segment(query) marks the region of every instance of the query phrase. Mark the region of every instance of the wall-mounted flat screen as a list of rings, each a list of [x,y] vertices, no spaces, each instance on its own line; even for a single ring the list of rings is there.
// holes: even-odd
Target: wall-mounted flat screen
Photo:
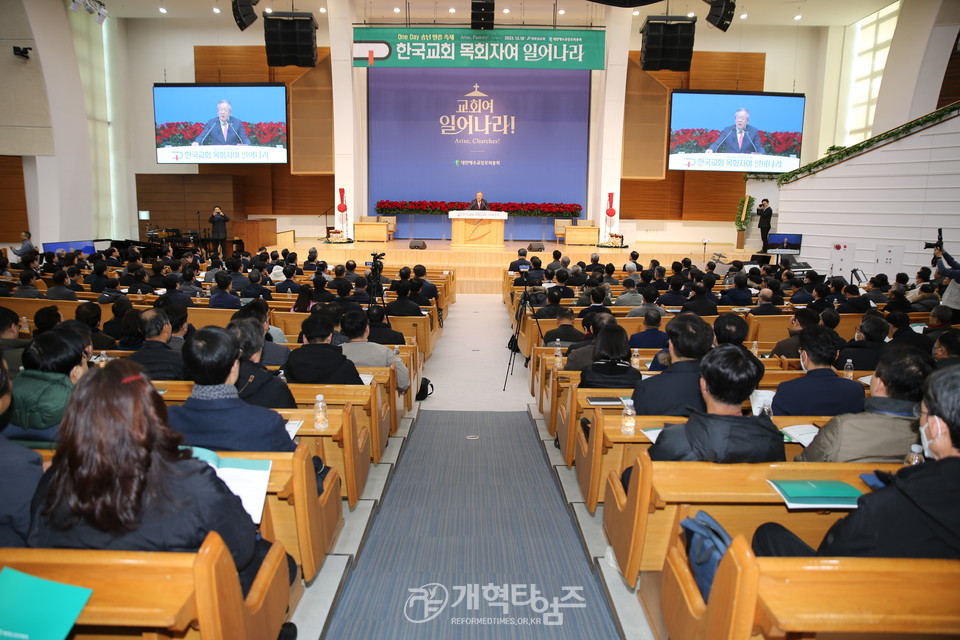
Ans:
[[[697,91],[677,91],[672,93],[668,168],[674,170],[729,171],[782,173],[799,168],[805,99],[804,94]]]
[[[768,253],[781,255],[790,254],[800,254],[802,243],[802,234],[769,233],[768,238]]]
[[[157,164],[235,164],[286,163],[288,158],[286,87],[281,83],[259,84],[155,84],[153,91]]]
[[[79,241],[47,242],[42,243],[41,247],[43,252],[55,252],[59,249],[63,249],[67,253],[77,250],[81,250],[87,254],[93,254],[95,251],[93,240],[83,240]]]

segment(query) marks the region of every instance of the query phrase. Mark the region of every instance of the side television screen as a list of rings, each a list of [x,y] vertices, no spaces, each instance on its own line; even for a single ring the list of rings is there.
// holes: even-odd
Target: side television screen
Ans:
[[[281,83],[264,84],[155,84],[153,92],[157,164],[232,164],[287,163],[287,147],[286,86]]]
[[[672,93],[668,168],[674,170],[727,171],[781,173],[799,168],[805,99],[804,94],[688,91],[678,91]]]

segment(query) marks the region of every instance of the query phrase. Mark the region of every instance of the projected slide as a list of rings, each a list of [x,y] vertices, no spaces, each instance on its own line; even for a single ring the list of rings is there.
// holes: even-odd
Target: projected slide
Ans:
[[[738,171],[781,173],[799,168],[805,97],[801,94],[792,94],[674,91],[672,95],[668,168],[675,170]]]
[[[157,160],[159,164],[242,163],[286,163],[287,159],[286,87],[282,84],[155,84],[154,89],[154,111]]]

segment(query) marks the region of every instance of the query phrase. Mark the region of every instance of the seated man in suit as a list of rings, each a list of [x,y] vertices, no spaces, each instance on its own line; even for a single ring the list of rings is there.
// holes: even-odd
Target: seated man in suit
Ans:
[[[700,390],[700,373],[699,360],[710,351],[713,345],[714,334],[711,326],[695,314],[681,313],[667,325],[668,345],[671,363],[663,372],[639,383],[632,394],[637,415],[690,415],[691,411],[706,409]]]
[[[36,273],[30,270],[23,270],[19,275],[20,285],[11,295],[11,297],[18,298],[30,298],[41,299],[46,297],[43,292],[38,290],[36,286],[38,279]]]
[[[636,290],[636,281],[626,277],[623,282],[623,287],[624,291],[618,296],[614,302],[614,306],[637,306],[644,303],[644,297]]]
[[[142,312],[139,317],[139,324],[140,332],[144,339],[143,345],[135,352],[128,357],[143,366],[148,376],[154,380],[181,380],[185,379],[181,354],[173,350],[168,344],[172,335],[172,326],[168,316],[162,309],[154,308]]]
[[[770,356],[783,356],[789,358],[799,358],[799,337],[802,330],[808,327],[820,324],[820,317],[817,312],[809,308],[795,309],[788,328],[789,337],[779,341],[771,352]]]
[[[255,318],[262,328],[265,340],[260,364],[264,366],[283,366],[289,357],[291,350],[283,344],[287,342],[282,330],[269,324],[269,309],[266,302],[260,299],[254,299],[242,307],[231,316],[231,321],[246,318]]]
[[[940,335],[932,350],[933,357],[936,359],[938,369],[954,366],[960,364],[960,330],[952,329]]]
[[[250,404],[266,408],[297,408],[296,402],[285,381],[273,372],[266,369],[261,363],[265,340],[261,323],[253,317],[231,320],[226,329],[238,339],[241,355],[238,378],[234,385],[237,389],[240,399]]]
[[[398,283],[396,290],[397,299],[387,303],[386,308],[387,315],[394,316],[422,316],[423,313],[419,305],[409,299],[410,287],[409,281],[402,281]]]
[[[220,270],[215,277],[217,292],[210,296],[208,306],[211,308],[234,309],[239,309],[242,305],[239,297],[233,293],[233,289],[232,280],[229,273]]]
[[[929,354],[933,348],[934,342],[929,337],[915,331],[910,325],[910,319],[906,312],[900,311],[892,311],[887,314],[886,319],[890,326],[892,332],[890,336],[890,340],[886,345],[887,347],[906,344],[911,345]]]
[[[285,279],[277,284],[275,289],[277,293],[298,293],[300,289],[300,285],[296,283],[293,279],[296,274],[296,267],[292,265],[288,265],[283,268],[282,272]]]
[[[773,414],[779,416],[802,415],[833,415],[862,412],[864,407],[864,389],[861,382],[840,377],[832,367],[837,354],[838,338],[836,332],[821,325],[803,329],[800,335],[799,344],[800,363],[806,376],[780,383],[772,403]]]
[[[568,298],[572,298],[576,297],[575,291],[567,284],[570,278],[570,271],[560,270],[555,273],[556,286],[552,289],[557,291],[561,299]]]
[[[645,330],[631,335],[629,341],[629,347],[632,349],[663,349],[667,348],[669,338],[667,334],[660,330],[662,315],[659,310],[648,310],[644,317],[644,322]]]
[[[849,284],[842,289],[846,300],[838,304],[837,311],[842,314],[849,313],[854,313],[863,314],[873,307],[870,300],[865,296],[861,295],[858,285]]]
[[[720,305],[745,306],[749,306],[752,302],[752,295],[748,287],[748,279],[746,273],[737,273],[733,279],[734,287],[723,291],[719,303]]]
[[[909,345],[893,345],[884,349],[870,384],[870,396],[865,399],[865,412],[839,415],[821,428],[813,440],[795,460],[799,462],[859,462],[900,463],[913,445],[919,442],[916,406],[922,398],[922,387],[925,380],[935,369],[934,357]]]
[[[387,323],[384,308],[378,305],[370,305],[367,310],[367,314],[370,325],[370,332],[369,341],[385,345],[406,345],[405,336],[400,332],[395,330]]]
[[[660,306],[681,307],[687,302],[688,298],[682,293],[683,281],[681,277],[677,276],[671,278],[669,282],[669,290],[657,298],[656,304]]]
[[[603,287],[597,286],[590,291],[590,298],[591,304],[580,311],[578,317],[583,317],[588,313],[604,313],[612,315],[612,311],[606,306],[604,304],[607,293]]]
[[[544,335],[543,346],[555,346],[558,339],[561,347],[567,347],[574,343],[583,340],[585,334],[574,327],[574,314],[572,309],[568,307],[559,307],[556,317],[557,321],[557,327],[548,331]]]
[[[324,384],[363,384],[354,364],[343,353],[340,347],[331,344],[335,326],[330,314],[312,313],[301,323],[304,344],[291,352],[285,367],[288,382],[293,383]]]
[[[369,341],[370,328],[367,316],[362,310],[346,312],[341,321],[341,331],[351,341],[340,346],[343,354],[356,365],[362,367],[388,367],[393,365],[396,370],[397,391],[404,394],[410,385],[409,371],[404,363],[394,352],[392,348]]]
[[[285,428],[285,420],[274,411],[247,403],[240,399],[236,385],[239,376],[241,352],[239,341],[233,334],[221,327],[204,327],[196,332],[184,346],[183,353],[184,363],[190,379],[195,383],[190,396],[183,405],[168,408],[169,426],[184,435],[184,444],[218,450],[243,451],[292,451],[296,448]]]
[[[562,307],[560,304],[560,294],[554,286],[548,290],[546,296],[547,303],[535,311],[534,317],[538,319],[548,319],[557,318],[559,313],[563,309],[569,309],[569,307]]]
[[[422,281],[422,287],[421,294],[430,300],[437,299],[438,297],[438,290],[436,285],[426,278],[426,268],[423,264],[418,264],[413,267],[413,273],[414,277]]]
[[[855,340],[848,343],[841,349],[834,365],[838,369],[842,369],[848,360],[852,361],[854,370],[861,371],[873,371],[876,367],[885,344],[885,340],[889,332],[889,323],[880,315],[867,314],[863,317],[855,335]]]
[[[859,498],[857,508],[830,528],[816,551],[786,528],[776,523],[767,523],[758,528],[753,539],[754,552],[759,556],[839,556],[933,558],[960,559],[960,512],[956,505],[956,497],[960,491],[960,367],[951,367],[934,373],[925,381],[919,415],[920,435],[927,458],[924,464],[907,467],[888,477],[886,487],[865,494]]]
[[[699,388],[706,406],[706,412],[693,412],[686,424],[668,425],[649,449],[651,460],[694,461],[706,461],[723,463],[772,462],[785,460],[783,436],[767,415],[742,415],[742,404],[756,389],[764,373],[764,368],[758,359],[749,352],[734,345],[720,345],[709,352],[701,359]]]
[[[59,270],[52,275],[54,285],[48,288],[46,294],[46,298],[52,300],[60,300],[77,301],[78,299],[75,292],[66,285],[68,279],[67,272],[63,270]]]
[[[749,313],[755,315],[782,315],[783,311],[778,307],[773,304],[773,292],[769,289],[763,288],[765,289],[760,290],[758,297],[759,305],[751,309]]]
[[[699,316],[714,316],[718,315],[717,304],[708,293],[704,285],[698,282],[693,284],[691,288],[692,297],[682,305],[682,312],[687,312],[694,313]]]
[[[715,320],[713,325],[714,341],[715,346],[726,344],[731,344],[741,348],[749,332],[749,326],[746,321],[740,315],[730,312],[721,315]]]
[[[517,252],[518,256],[517,260],[512,261],[508,267],[508,271],[516,273],[516,272],[520,271],[520,266],[530,266],[530,262],[526,259],[527,253],[527,248],[521,248]]]
[[[923,334],[935,342],[945,332],[951,329],[952,316],[953,310],[945,305],[939,304],[931,310],[927,323],[927,327],[924,328]]]
[[[75,311],[75,318],[89,328],[91,332],[91,339],[93,351],[109,350],[116,349],[116,340],[101,331],[100,327],[102,315],[102,311],[100,305],[92,302],[85,302],[78,305]]]

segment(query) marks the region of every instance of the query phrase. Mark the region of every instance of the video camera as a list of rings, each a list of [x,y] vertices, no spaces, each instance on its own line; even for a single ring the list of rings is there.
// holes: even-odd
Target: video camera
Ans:
[[[943,237],[942,228],[938,228],[938,232],[937,241],[933,243],[927,242],[924,243],[924,249],[943,249]]]

